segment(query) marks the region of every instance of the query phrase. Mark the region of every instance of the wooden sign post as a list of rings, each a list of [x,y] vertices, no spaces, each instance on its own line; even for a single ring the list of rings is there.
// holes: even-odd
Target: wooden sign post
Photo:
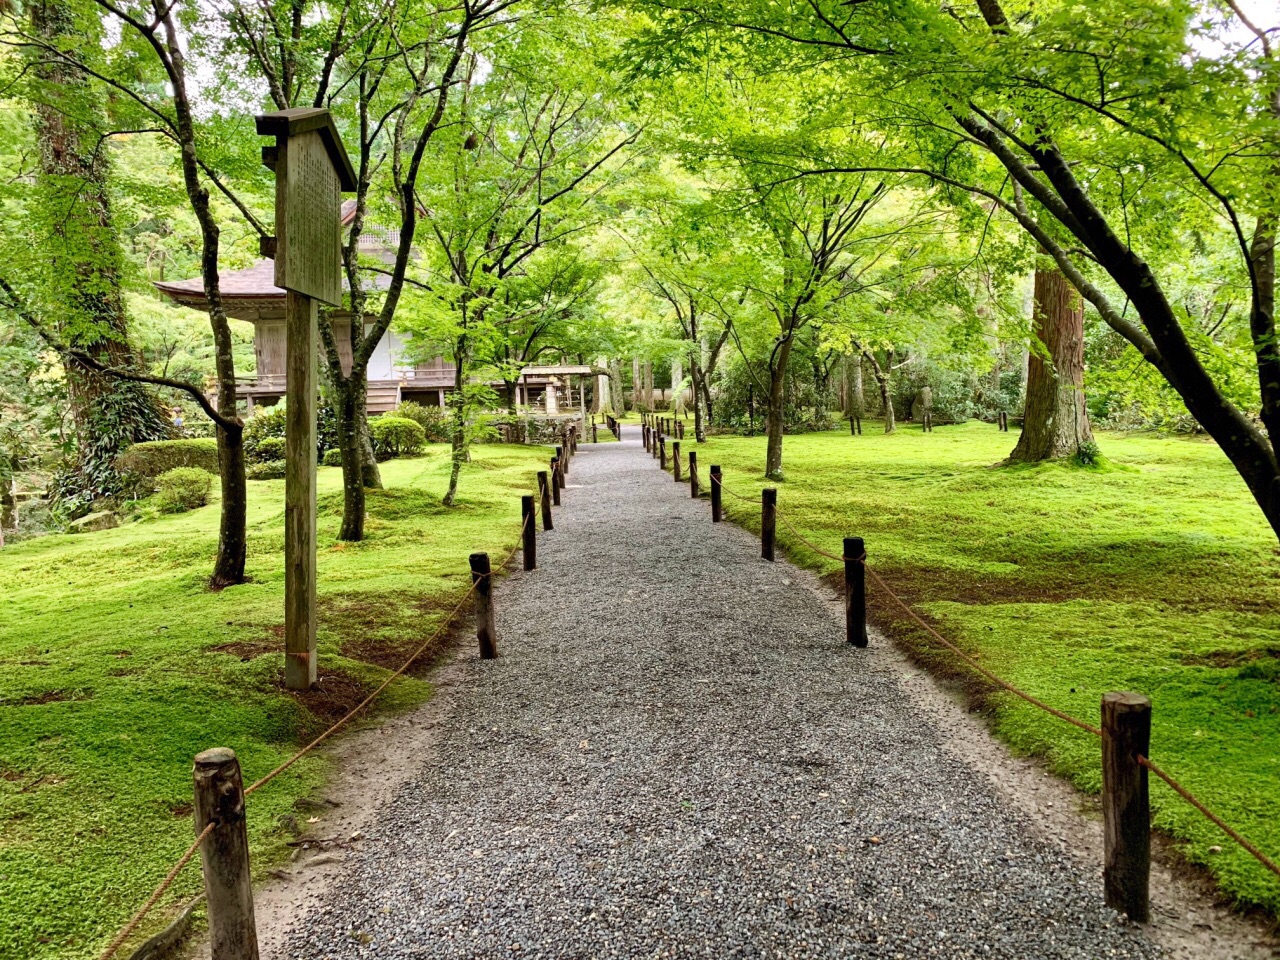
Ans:
[[[274,147],[263,147],[263,162],[276,173],[276,238],[264,244],[264,253],[275,258],[275,285],[286,290],[286,479],[285,502],[285,679],[287,689],[308,689],[316,682],[316,416],[317,318],[318,302],[342,306],[340,193],[357,189],[354,172],[327,108],[295,108],[256,117],[257,133],[277,139]]]

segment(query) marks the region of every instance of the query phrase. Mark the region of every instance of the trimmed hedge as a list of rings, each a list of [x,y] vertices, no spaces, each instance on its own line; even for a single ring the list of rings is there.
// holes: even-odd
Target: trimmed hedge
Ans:
[[[217,441],[213,437],[143,442],[129,446],[118,456],[116,466],[120,472],[143,481],[152,480],[171,470],[183,467],[194,467],[216,475],[219,471]]]
[[[325,451],[322,460],[324,466],[338,467],[342,465],[341,449],[335,447]]]
[[[286,461],[282,459],[273,461],[249,464],[246,468],[246,480],[267,480],[284,479],[286,472]]]
[[[372,443],[376,454],[383,457],[391,458],[415,453],[419,451],[426,442],[425,429],[416,421],[388,414],[370,420],[369,426]]]
[[[153,501],[160,511],[166,513],[177,513],[205,506],[208,502],[214,477],[212,473],[196,467],[180,467],[165,472],[156,479],[157,492]]]

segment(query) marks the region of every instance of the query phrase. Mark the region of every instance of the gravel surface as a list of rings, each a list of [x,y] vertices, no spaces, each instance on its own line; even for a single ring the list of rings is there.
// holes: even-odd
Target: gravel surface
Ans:
[[[755,539],[729,524],[711,525],[706,501],[696,502],[642,451],[634,426],[623,444],[582,445],[553,532],[540,534],[538,571],[504,578],[495,588],[501,658],[483,663],[469,653],[435,752],[422,756],[417,776],[381,814],[338,880],[294,924],[279,955],[293,958],[666,957],[1084,958],[1160,956],[1158,948],[1101,904],[1101,879],[1036,839],[1031,825],[994,794],[979,773],[943,750],[874,646],[860,652],[843,643],[843,623],[790,564],[763,562]]]

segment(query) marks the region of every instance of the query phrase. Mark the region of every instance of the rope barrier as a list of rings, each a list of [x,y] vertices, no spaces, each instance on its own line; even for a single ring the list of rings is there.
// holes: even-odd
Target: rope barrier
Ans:
[[[101,955],[100,960],[110,960],[169,888],[182,870],[193,857],[203,842],[216,826],[216,822],[210,822],[181,856],[163,880],[152,893],[149,898],[111,942]]]
[[[833,554],[819,547],[803,535],[786,517],[781,509],[777,509],[776,514],[796,537],[815,553],[839,563],[857,560],[880,588],[887,595],[922,628],[932,637],[995,685],[1049,714],[1097,737],[1102,738],[1102,730],[1047,704],[1003,679],[981,665],[971,656],[945,638],[892,589],[880,575],[866,563],[866,557],[849,558]],[[1267,870],[1280,878],[1280,866],[1212,811],[1183,785],[1147,757],[1138,754],[1136,761],[1164,782],[1184,800],[1208,819]],[[730,492],[721,479],[717,478],[722,490]]]
[[[249,786],[243,791],[246,797],[265,786],[296,763],[344,726],[371,703],[396,679],[403,675],[409,668],[442,634],[453,622],[467,601],[471,599],[478,586],[478,581],[473,579],[471,586],[430,638],[420,644],[404,663],[356,706],[295,754]],[[99,960],[110,960],[155,906],[215,827],[217,823],[210,823],[187,849],[148,899],[102,953]],[[516,545],[503,561],[502,568],[508,566],[521,547],[519,536]],[[522,536],[531,518],[524,517],[518,533]]]
[[[762,500],[741,496],[723,484],[722,475],[716,474],[711,477],[713,483],[717,484],[721,490],[742,501],[746,502],[759,504]]]
[[[1265,868],[1280,878],[1280,867],[1224,821],[1180,783],[1145,756],[1137,755],[1137,762],[1161,779],[1187,802],[1201,813],[1252,856]]]

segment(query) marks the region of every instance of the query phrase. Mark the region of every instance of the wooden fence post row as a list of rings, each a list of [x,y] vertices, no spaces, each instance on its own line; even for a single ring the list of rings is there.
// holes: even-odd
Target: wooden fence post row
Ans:
[[[690,451],[688,455],[689,463],[689,476],[691,495],[692,498],[696,499],[700,496],[699,481],[697,470],[697,456],[696,451]]]
[[[775,553],[777,502],[777,488],[764,488],[762,492],[761,504],[762,508],[761,518],[762,522],[761,531],[761,554],[762,558],[771,562],[775,560]]]
[[[865,569],[862,560],[865,555],[865,547],[863,537],[846,537],[843,542],[846,626],[847,642],[858,648],[868,647],[868,637],[866,619]]]
[[[522,532],[522,548],[523,570],[528,571],[536,569],[536,509],[533,495],[522,495],[521,500]]]
[[[540,501],[543,527],[544,531],[553,529],[551,491],[548,471],[538,471],[537,476],[538,491]]]
[[[558,507],[561,503],[561,479],[559,459],[554,457],[550,461],[550,482],[553,504]]]
[[[479,552],[470,555],[469,560],[475,591],[475,616],[480,659],[493,659],[497,657],[497,646],[495,620],[492,599],[492,582],[490,559],[487,553]]]
[[[200,852],[206,897],[212,960],[259,960],[245,816],[245,799],[240,768],[235,752],[227,748],[212,748],[196,755],[193,768],[195,829],[198,837],[210,823],[217,824],[201,845]]]
[[[711,465],[710,471],[712,522],[717,523],[722,521],[722,471],[720,465]]]
[[[1112,692],[1104,695],[1101,704],[1104,836],[1104,895],[1106,904],[1138,923],[1149,922],[1150,817],[1147,769],[1138,762],[1138,756],[1148,756],[1150,747],[1151,701],[1136,693]]]
[[[681,443],[677,440],[672,443],[672,454],[673,478],[676,483],[681,482],[682,478],[682,466],[680,449]]]
[[[665,470],[667,465],[667,460],[666,435],[659,435],[659,461],[660,469]]]

